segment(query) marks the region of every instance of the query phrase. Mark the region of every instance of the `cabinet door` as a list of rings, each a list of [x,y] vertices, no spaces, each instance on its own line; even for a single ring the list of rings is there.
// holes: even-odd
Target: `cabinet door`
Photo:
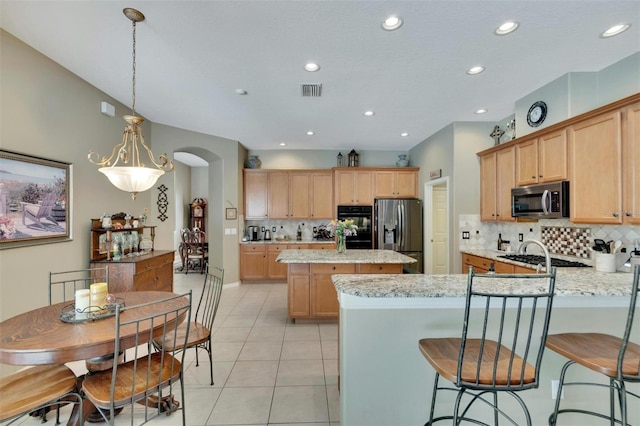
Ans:
[[[276,262],[277,257],[278,257],[282,250],[287,249],[287,245],[283,244],[277,244],[273,245],[268,245],[267,258],[268,267],[267,265],[268,275],[268,279],[287,279],[287,264],[283,263]]]
[[[515,151],[513,147],[496,152],[496,207],[497,211],[496,216],[496,220],[501,221],[516,221],[511,215],[511,190],[515,185]]]
[[[353,172],[349,171],[336,171],[334,175],[335,178],[334,187],[335,205],[350,205],[355,204],[354,187],[355,189],[355,176]]]
[[[481,204],[480,209],[481,221],[496,221],[496,171],[497,165],[495,152],[481,157],[480,162],[480,180]]]
[[[372,172],[368,171],[356,171],[354,180],[354,198],[355,204],[360,205],[372,205],[374,197],[373,192],[373,181]]]
[[[254,279],[264,279],[267,275],[267,269],[266,250],[264,245],[248,245],[246,246],[241,246],[241,269],[240,271],[241,279],[245,279],[249,280]]]
[[[311,315],[310,302],[310,278],[308,274],[297,274],[292,271],[290,271],[288,278],[288,314],[290,318],[307,318]]]
[[[396,196],[395,189],[395,171],[374,171],[374,180],[375,196],[377,197],[392,198]]]
[[[339,305],[337,292],[331,278],[331,275],[321,275],[312,275],[311,294],[311,317],[337,317],[338,315]]]
[[[564,129],[541,136],[538,140],[538,156],[539,160],[538,167],[538,182],[542,183],[547,182],[560,181],[568,179],[568,150],[567,145],[566,132]]]
[[[625,162],[624,167],[625,171],[624,188],[625,186],[624,201],[624,223],[635,225],[640,225],[640,103],[630,107],[625,110],[625,129],[623,149]]]
[[[620,111],[609,113],[572,125],[568,129],[571,186],[570,191],[571,219],[572,223],[589,223],[618,224],[622,223],[622,152]]]
[[[517,164],[516,168],[517,180],[517,185],[520,186],[528,185],[538,183],[538,139],[527,140],[516,145],[516,158]]]
[[[396,196],[406,198],[413,198],[417,197],[418,193],[417,185],[418,183],[418,173],[414,171],[397,171],[396,174],[395,184],[396,188]]]
[[[245,170],[244,176],[245,216],[246,219],[266,219],[268,216],[268,176],[267,172],[258,172]]]
[[[311,213],[310,218],[315,219],[331,219],[335,218],[335,215],[333,203],[333,175],[329,172],[324,173],[311,173]]]
[[[307,219],[311,217],[311,212],[310,208],[313,195],[310,190],[311,188],[311,177],[309,173],[301,172],[293,172],[289,174],[289,196],[290,204],[289,219]]]
[[[269,188],[268,206],[269,218],[274,219],[289,219],[289,172],[268,172],[269,182],[268,188]]]

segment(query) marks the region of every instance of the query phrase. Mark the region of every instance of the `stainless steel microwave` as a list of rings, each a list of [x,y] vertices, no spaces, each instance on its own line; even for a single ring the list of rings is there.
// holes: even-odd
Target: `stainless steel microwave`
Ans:
[[[511,192],[512,217],[553,218],[566,218],[570,217],[569,197],[569,181],[556,182],[513,188]]]

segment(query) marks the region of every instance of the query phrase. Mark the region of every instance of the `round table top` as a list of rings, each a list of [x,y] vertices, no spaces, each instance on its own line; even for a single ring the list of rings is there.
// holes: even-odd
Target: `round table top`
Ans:
[[[115,349],[115,315],[91,321],[73,323],[63,322],[60,318],[60,313],[63,307],[73,302],[68,301],[33,310],[10,318],[0,323],[0,363],[12,365],[59,364],[73,361],[84,360],[113,353]],[[124,299],[125,306],[129,307],[150,302],[160,301],[177,295],[173,293],[156,291],[135,291],[133,292],[117,293],[116,296]],[[122,320],[152,315],[160,310],[167,310],[167,304],[151,304],[140,308],[125,310],[122,314]],[[121,347],[126,348],[133,346],[131,337],[125,330],[125,335],[121,335]],[[180,299],[176,299],[174,309],[180,303]]]

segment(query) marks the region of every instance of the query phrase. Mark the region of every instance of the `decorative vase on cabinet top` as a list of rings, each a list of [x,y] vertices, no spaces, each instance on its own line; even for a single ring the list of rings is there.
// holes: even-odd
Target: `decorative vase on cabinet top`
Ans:
[[[398,155],[398,161],[396,162],[396,166],[399,167],[407,167],[409,163],[409,162],[406,157],[408,156],[404,154],[400,154],[402,155]]]
[[[259,159],[257,155],[250,155],[245,166],[250,169],[255,169],[260,168],[261,164],[261,160]]]

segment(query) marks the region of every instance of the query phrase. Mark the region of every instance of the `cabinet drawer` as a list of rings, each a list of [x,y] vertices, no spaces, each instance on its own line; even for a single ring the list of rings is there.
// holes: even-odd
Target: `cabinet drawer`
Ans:
[[[290,274],[309,274],[309,264],[289,264],[289,270]]]
[[[355,264],[311,264],[311,274],[351,274],[355,273]]]
[[[402,264],[359,264],[357,273],[362,274],[402,274]]]
[[[310,245],[310,248],[317,250],[336,250],[336,244],[334,243],[329,243],[325,244],[316,244]]]
[[[297,250],[304,249],[309,249],[311,245],[307,244],[290,244],[286,247],[289,249],[299,249]]]
[[[143,261],[137,263],[136,268],[137,272],[158,268],[164,265],[173,263],[173,253],[169,254],[156,257]]]
[[[244,244],[242,245],[241,246],[241,251],[244,252],[265,252],[266,246],[263,244]]]
[[[480,268],[486,270],[488,270],[490,266],[491,262],[489,259],[471,255],[464,255],[463,260],[463,264],[471,265],[475,268]]]
[[[273,244],[271,245],[267,245],[267,248],[268,252],[280,252],[284,250],[288,249],[288,245],[284,244]]]

